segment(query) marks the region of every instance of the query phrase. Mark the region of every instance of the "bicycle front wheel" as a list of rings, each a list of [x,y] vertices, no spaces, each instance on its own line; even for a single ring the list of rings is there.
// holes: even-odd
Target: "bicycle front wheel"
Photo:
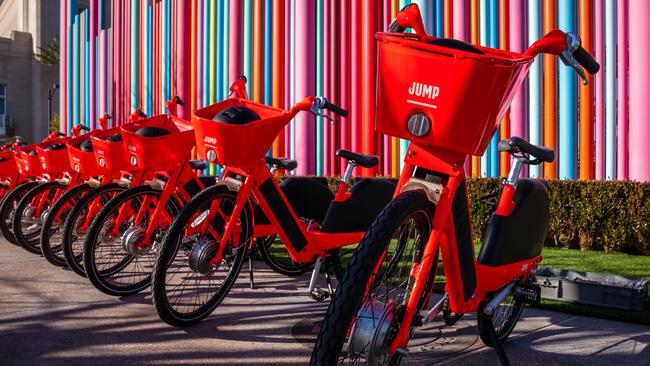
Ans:
[[[23,248],[32,253],[41,255],[40,238],[40,233],[44,221],[49,214],[49,211],[60,192],[66,188],[65,185],[55,182],[46,182],[35,187],[24,195],[16,207],[15,214],[13,218],[13,229],[16,240]]]
[[[2,204],[0,204],[0,231],[7,241],[15,245],[20,246],[15,237],[13,229],[13,220],[18,203],[26,193],[39,184],[38,182],[26,182],[16,187],[5,196],[3,197]]]
[[[95,287],[104,293],[115,296],[125,296],[137,293],[149,286],[156,252],[162,241],[162,237],[169,224],[180,208],[173,199],[169,199],[163,211],[162,217],[153,217],[154,211],[160,204],[161,191],[147,185],[126,189],[109,201],[101,210],[90,226],[84,246],[83,260],[86,276]],[[148,244],[144,244],[147,227],[152,223],[157,226],[151,236],[147,238]]]
[[[161,319],[172,326],[186,327],[197,323],[206,317],[216,309],[231,289],[241,269],[247,246],[252,239],[253,227],[250,202],[241,210],[231,237],[224,241],[220,241],[226,224],[233,215],[237,194],[224,185],[218,184],[204,190],[192,198],[175,219],[165,237],[160,255],[157,257],[152,279],[152,296],[155,307]],[[216,263],[211,262],[220,248],[224,248],[222,258]],[[212,222],[204,221],[213,216]]]
[[[56,266],[65,266],[66,262],[63,253],[63,227],[66,218],[74,206],[78,203],[82,196],[93,188],[88,184],[84,183],[74,187],[62,195],[54,204],[46,216],[41,229],[40,242],[41,250],[42,254],[48,262]]]
[[[401,194],[386,206],[372,223],[351,259],[323,321],[311,358],[311,365],[365,364],[370,365],[397,365],[400,361],[400,355],[390,355],[388,348],[403,321],[403,310],[412,291],[413,280],[411,273],[412,266],[421,262],[423,251],[431,232],[432,215],[433,209],[425,194],[419,191],[408,191]],[[422,296],[429,294],[426,288]],[[433,283],[430,277],[427,283]]]
[[[83,265],[83,249],[92,220],[106,203],[119,193],[125,190],[125,188],[117,184],[112,183],[98,187],[84,195],[72,209],[66,219],[63,232],[63,253],[66,263],[71,270],[82,277],[86,277]]]

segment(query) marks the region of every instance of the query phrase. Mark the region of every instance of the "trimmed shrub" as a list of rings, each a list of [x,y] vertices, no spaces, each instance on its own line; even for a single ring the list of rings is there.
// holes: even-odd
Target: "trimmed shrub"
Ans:
[[[602,250],[608,252],[616,251],[631,254],[650,255],[650,183],[642,183],[630,181],[579,181],[559,180],[550,182],[550,221],[546,245],[551,246],[587,250]],[[481,239],[485,233],[493,207],[479,202],[480,197],[499,192],[500,180],[492,178],[469,178],[467,186],[469,196],[474,238]],[[334,190],[337,186],[338,179],[331,179],[330,185]]]

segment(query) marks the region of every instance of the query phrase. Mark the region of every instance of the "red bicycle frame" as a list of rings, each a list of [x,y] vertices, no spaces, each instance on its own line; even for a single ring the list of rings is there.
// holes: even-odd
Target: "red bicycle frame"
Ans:
[[[417,6],[412,5],[400,11],[391,30],[413,28],[417,34],[380,33],[376,36],[380,40],[378,110],[377,129],[381,132],[411,140],[395,195],[410,189],[424,190],[435,208],[432,224],[432,231],[424,250],[422,260],[411,268],[412,288],[404,310],[403,320],[390,346],[391,355],[408,344],[411,323],[431,273],[435,274],[439,250],[442,256],[449,302],[452,311],[460,314],[478,311],[480,304],[488,300],[488,295],[519,279],[526,280],[541,261],[541,256],[499,266],[481,265],[475,258],[464,168],[464,163],[470,154],[482,154],[535,56],[540,53],[561,54],[567,50],[567,34],[558,30],[551,32],[535,43],[523,55],[476,46],[476,53],[437,46],[424,41],[431,41],[435,38],[426,35]],[[495,215],[508,216],[513,212],[517,178],[521,162],[515,160],[508,180],[504,181]],[[415,134],[407,125],[395,123],[409,118],[415,113],[427,116],[415,122],[428,118],[436,121],[434,133]],[[416,71],[423,68],[423,63],[444,70],[454,70],[447,74],[418,75]],[[433,180],[420,179],[421,170],[438,178]],[[421,96],[429,98],[426,103],[410,100]],[[420,123],[416,132],[432,127]],[[413,88],[406,95],[406,83],[413,83]],[[473,105],[473,108],[453,108],[459,105]],[[478,100],[475,93],[489,93]],[[430,109],[415,108],[408,103],[423,106]],[[419,86],[412,80],[417,74]],[[445,107],[438,108],[433,102]]]

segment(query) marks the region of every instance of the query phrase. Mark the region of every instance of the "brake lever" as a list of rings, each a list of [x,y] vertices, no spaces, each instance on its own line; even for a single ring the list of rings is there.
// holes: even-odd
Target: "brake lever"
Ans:
[[[321,117],[326,119],[329,120],[329,121],[331,125],[335,125],[335,120],[330,116],[326,114],[322,113],[321,114],[317,108],[315,111],[313,107],[310,111],[313,114],[318,117]]]
[[[566,66],[573,68],[580,77],[583,85],[588,85],[588,80],[586,76],[585,72],[583,68],[578,62],[572,54],[581,46],[581,41],[579,37],[575,34],[571,32],[566,33],[567,37],[567,47],[564,51],[560,53],[559,57]]]
[[[321,112],[322,108],[326,101],[327,100],[321,97],[316,97],[313,102],[310,111],[313,114],[318,117],[322,117],[329,120],[332,126],[333,125],[335,124],[335,120],[330,116]]]

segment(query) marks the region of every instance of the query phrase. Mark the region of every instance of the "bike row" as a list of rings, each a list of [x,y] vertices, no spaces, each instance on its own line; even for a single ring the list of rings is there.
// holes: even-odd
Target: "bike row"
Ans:
[[[538,53],[558,55],[586,81],[583,68],[593,75],[599,67],[573,34],[553,30],[522,53],[477,47],[455,40],[427,36],[417,4],[402,8],[387,33],[378,33],[377,131],[411,141],[399,179],[363,178],[351,181],[355,167],[373,168],[380,158],[346,150],[335,152],[348,166],[334,194],[325,178],[289,176],[278,182],[277,171],[292,172],[299,163],[285,158],[266,156],[277,135],[301,112],[332,120],[331,114],[347,117],[347,112],[324,97],[310,96],[286,110],[251,101],[247,97],[245,76],[232,83],[230,98],[194,111],[190,122],[170,114],[148,117],[137,109],[121,127],[107,128],[108,114],[99,119],[100,129],[82,134],[83,126],[74,127],[71,138],[54,133],[38,144],[5,146],[0,154],[1,191],[0,230],[7,240],[87,278],[98,290],[113,296],[129,296],[151,287],[153,303],[161,319],[172,326],[189,327],[210,315],[226,297],[240,273],[248,254],[250,287],[254,287],[252,257],[257,254],[275,271],[289,277],[312,271],[307,294],[316,301],[332,298],[312,354],[312,364],[398,364],[407,353],[412,331],[440,315],[449,326],[466,313],[478,312],[478,331],[484,343],[495,348],[503,365],[509,363],[502,347],[520,317],[524,305],[539,302],[540,289],[530,281],[539,262],[549,219],[548,187],[542,180],[518,178],[523,165],[554,161],[554,152],[516,137],[499,142],[498,149],[512,155],[511,169],[499,192],[484,200],[495,207],[479,254],[475,255],[463,165],[469,155],[481,155]],[[446,282],[443,299],[432,304],[432,295],[439,259],[443,263]],[[219,176],[201,176],[210,162],[224,167]],[[182,100],[175,98],[167,103],[170,110]],[[323,274],[328,289],[316,285]],[[331,276],[338,278],[335,291]]]

